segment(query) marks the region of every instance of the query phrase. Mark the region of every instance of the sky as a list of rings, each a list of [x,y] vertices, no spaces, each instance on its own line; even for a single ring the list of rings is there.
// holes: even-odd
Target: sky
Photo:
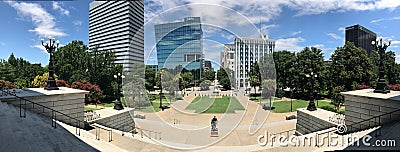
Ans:
[[[285,0],[249,0],[245,2],[238,0],[178,0],[145,0],[145,63],[150,64],[157,64],[156,57],[154,30],[154,25],[169,22],[182,21],[184,17],[196,16],[201,18],[203,33],[203,44],[205,57],[213,62],[213,66],[217,66],[220,60],[219,55],[223,48],[223,44],[233,43],[235,37],[258,37],[260,33],[269,35],[269,39],[276,40],[276,51],[287,50],[294,52],[300,52],[304,47],[312,46],[322,49],[325,60],[329,59],[331,54],[336,48],[344,45],[344,28],[352,25],[359,24],[373,31],[386,40],[393,39],[392,45],[387,49],[396,52],[396,61],[400,63],[400,1],[394,0]],[[44,50],[40,43],[40,39],[52,36],[59,40],[61,45],[65,45],[74,40],[81,40],[88,46],[88,24],[89,4],[92,0],[75,0],[71,1],[0,1],[0,34],[0,59],[7,59],[12,52],[17,57],[21,57],[33,63],[40,63],[47,66],[49,56]]]

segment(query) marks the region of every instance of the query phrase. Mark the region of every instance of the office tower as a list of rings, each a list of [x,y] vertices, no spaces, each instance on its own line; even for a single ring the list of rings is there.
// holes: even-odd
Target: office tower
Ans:
[[[221,61],[221,68],[227,69],[231,69],[229,70],[234,71],[234,63],[235,49],[235,45],[233,44],[225,44],[224,46],[224,50],[222,51],[220,56],[221,60],[220,63]]]
[[[138,0],[136,1],[94,1],[90,3],[89,12],[89,48],[92,49],[97,47],[99,51],[110,50],[114,52],[116,57],[115,63],[123,65],[125,71],[130,71],[135,63],[144,63],[144,31],[143,27],[144,23],[144,4],[143,0]]]
[[[234,47],[235,47],[234,64],[234,75],[236,84],[236,88],[250,88],[250,83],[248,73],[250,71],[251,67],[254,63],[258,63],[258,61],[261,61],[264,54],[267,53],[273,53],[275,48],[275,41],[273,40],[268,39],[268,35],[263,35],[259,38],[238,38],[240,37],[235,38]]]
[[[155,25],[155,33],[157,54],[158,64],[158,68],[161,69],[165,68],[168,69],[174,69],[179,66],[181,66],[187,70],[196,70],[200,72],[200,70],[202,67],[203,53],[203,49],[202,40],[203,34],[201,26],[200,17],[187,17],[181,22],[175,22]]]
[[[215,69],[213,69],[211,61],[203,61],[204,65],[203,64],[204,70],[209,70],[213,71]]]
[[[376,40],[376,33],[373,32],[362,26],[358,24],[357,25],[346,27],[345,38],[346,36],[346,42],[352,42],[354,43],[356,47],[360,47],[367,51],[368,56],[370,56],[370,52],[375,50],[371,44],[371,42]]]

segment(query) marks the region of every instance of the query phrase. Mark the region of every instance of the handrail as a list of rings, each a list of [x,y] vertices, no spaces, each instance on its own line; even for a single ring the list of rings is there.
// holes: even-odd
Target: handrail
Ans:
[[[96,127],[95,131],[96,130],[95,136],[96,134],[96,140],[100,140],[100,129],[102,129],[108,131],[108,137],[109,135],[108,142],[111,142],[112,140],[112,129],[101,125],[96,123],[95,123],[90,126]]]
[[[65,114],[61,112],[48,107],[38,103],[32,101],[24,98],[22,97],[17,96],[16,94],[10,93],[7,91],[3,90],[3,88],[0,88],[0,91],[1,89],[2,93],[5,93],[15,97],[20,100],[20,106],[20,117],[22,117],[26,118],[26,103],[27,101],[31,103],[33,108],[34,108],[35,105],[39,106],[43,108],[43,113],[44,111],[44,109],[50,110],[52,113],[52,117],[51,119],[52,123],[52,127],[56,128],[56,113],[58,113],[71,119],[76,121],[77,124],[76,129],[76,135],[77,133],[80,137],[80,124],[81,122],[84,124],[82,121]],[[22,116],[22,102],[21,100],[24,100],[24,116]]]
[[[372,117],[373,118],[366,119],[350,125],[346,127],[350,127],[351,129],[349,130],[352,130],[348,133],[352,133],[357,131],[352,131],[353,126],[354,127],[358,129],[361,129],[361,125],[367,126],[371,127],[371,123],[369,123],[369,125],[360,124],[368,121],[369,121],[373,119],[374,119],[374,124],[376,124],[376,119],[379,118],[378,121],[378,126],[381,125],[381,117],[383,116],[390,115],[390,118],[388,119],[392,120],[391,114],[396,113],[394,112],[399,112],[400,110],[400,109],[399,109],[386,113],[376,116]],[[360,127],[358,128],[353,125],[360,125]],[[376,135],[377,137],[377,134]]]
[[[161,132],[154,131],[140,128],[139,127],[135,127],[135,128],[140,130],[141,136],[142,139],[143,137],[143,131],[148,131],[149,133],[148,138],[151,139],[151,134],[152,132],[155,133],[155,138],[156,140],[157,138],[157,134],[159,138],[158,139],[158,140],[161,140]]]

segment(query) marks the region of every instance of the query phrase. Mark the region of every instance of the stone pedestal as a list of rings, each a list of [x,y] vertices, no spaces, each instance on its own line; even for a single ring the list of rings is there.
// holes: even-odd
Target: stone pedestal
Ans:
[[[20,90],[20,89],[16,90],[16,95],[47,107],[53,109],[71,117],[79,120],[84,121],[84,108],[85,94],[89,93],[89,91],[75,89],[63,87],[59,87],[59,90],[46,90],[42,88],[32,88],[24,89]],[[34,105],[27,101],[26,106],[22,105],[22,109],[26,107],[26,108],[33,112],[42,114],[50,117],[51,119],[52,114],[50,110],[41,107],[37,105]],[[7,95],[9,96],[4,96],[0,97],[1,102],[7,102],[14,105],[14,106],[19,107],[20,105],[20,100],[14,96]],[[56,118],[58,120],[73,126],[77,126],[76,120],[67,117],[57,113]],[[81,127],[85,124],[80,123]],[[22,99],[22,104],[25,104],[25,103]]]
[[[314,132],[319,131],[333,127],[335,127],[339,124],[329,121],[330,117],[333,117],[336,113],[319,108],[318,109],[314,111],[310,111],[305,108],[300,108],[302,109],[297,109],[297,114],[296,133],[299,134],[308,134]]]
[[[367,121],[360,123],[359,122],[387,113],[391,112],[395,110],[400,109],[400,91],[389,91],[391,92],[386,94],[378,93],[373,93],[374,89],[364,89],[362,90],[358,90],[340,93],[345,96],[345,112],[346,118],[345,123],[349,132],[357,131],[366,129],[374,126],[378,126],[379,120],[381,124],[387,123],[396,118],[400,118],[400,114],[399,112],[388,115],[382,116],[380,120],[377,118]],[[353,124],[358,124],[354,126]],[[348,127],[352,126],[354,127]]]

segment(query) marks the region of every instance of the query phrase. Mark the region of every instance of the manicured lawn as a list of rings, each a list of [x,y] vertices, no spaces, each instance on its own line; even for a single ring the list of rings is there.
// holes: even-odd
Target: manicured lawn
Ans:
[[[283,113],[290,112],[290,109],[291,101],[281,101],[277,102],[273,102],[273,104],[272,106],[276,108],[272,110],[272,112],[277,113]],[[301,108],[306,108],[308,106],[309,102],[310,101],[300,100],[293,100],[293,111],[296,111],[296,109]],[[318,107],[317,105],[317,101],[315,101],[315,106],[316,104],[317,108],[322,108],[320,107],[326,106],[333,107],[333,105],[328,102],[322,101],[318,101]]]
[[[136,110],[143,112],[151,113],[153,112],[157,112],[161,110],[159,107],[160,107],[159,100],[155,100],[151,102],[151,105],[153,106],[150,106],[138,108]],[[165,106],[169,106],[170,104],[164,99],[163,98],[162,105]]]
[[[237,110],[244,110],[244,108],[243,107],[235,97],[227,97],[225,96],[221,98],[210,98],[207,96],[203,96],[205,97],[197,97],[184,109],[191,110],[195,110],[196,113],[234,113],[236,109]]]
[[[85,107],[84,110],[85,111],[93,111],[98,110],[100,109],[94,108]]]

